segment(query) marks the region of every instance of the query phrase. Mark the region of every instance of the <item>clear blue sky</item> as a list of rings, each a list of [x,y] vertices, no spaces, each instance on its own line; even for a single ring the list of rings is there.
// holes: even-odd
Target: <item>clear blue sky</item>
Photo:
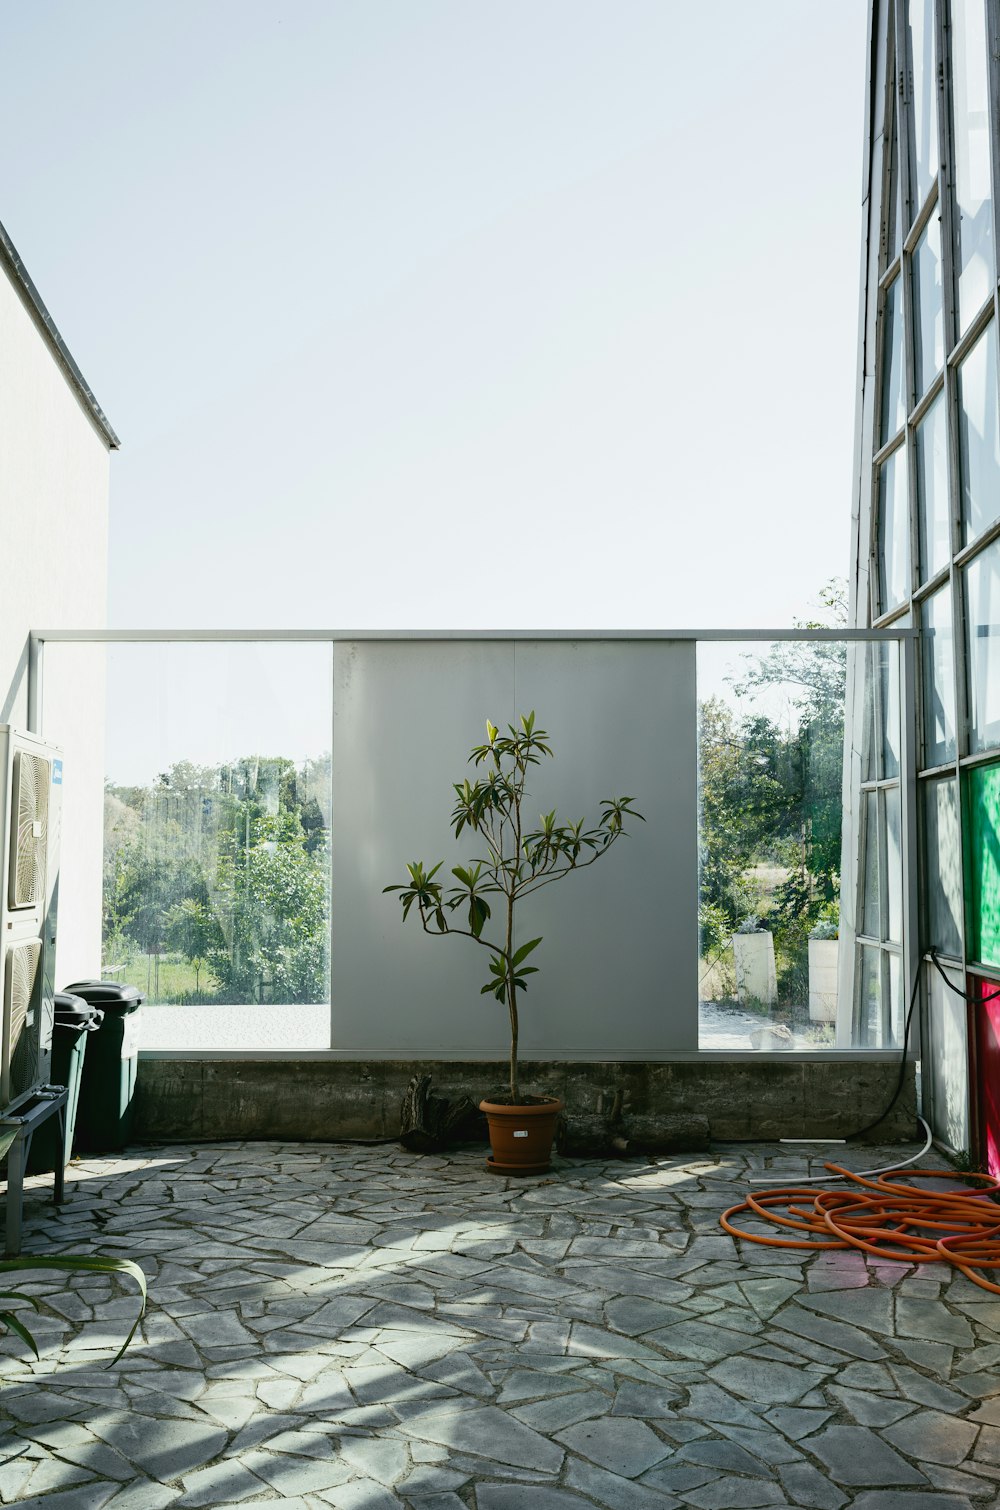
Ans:
[[[124,445],[112,465],[111,621],[120,626],[405,627],[657,627],[788,623],[848,561],[860,240],[866,13],[864,0],[699,0],[283,0],[96,0],[1,6],[0,124],[6,148],[0,215]]]

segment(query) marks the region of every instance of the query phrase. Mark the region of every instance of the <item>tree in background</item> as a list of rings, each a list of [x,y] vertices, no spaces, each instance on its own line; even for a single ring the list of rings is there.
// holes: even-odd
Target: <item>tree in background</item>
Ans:
[[[329,791],[330,757],[297,767],[290,759],[252,756],[216,768],[178,762],[147,787],[109,786],[106,791],[104,920],[106,957],[111,964],[131,955],[159,958],[167,950],[193,971],[193,993],[201,994],[202,971],[208,966],[211,999],[238,1002],[323,1000],[328,993],[329,931],[329,847],[324,805]],[[191,995],[190,974],[177,984],[164,986],[163,1000]],[[184,972],[177,964],[163,968],[177,978]]]

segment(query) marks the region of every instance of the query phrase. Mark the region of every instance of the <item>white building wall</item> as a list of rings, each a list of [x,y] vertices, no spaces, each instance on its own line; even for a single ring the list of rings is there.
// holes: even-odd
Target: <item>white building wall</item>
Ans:
[[[102,626],[106,623],[109,445],[84,406],[4,265],[0,262],[0,722],[27,727],[27,640],[30,629]],[[99,972],[104,750],[103,652],[92,653],[83,676],[77,659],[73,678],[47,688],[45,737],[64,745],[67,800],[65,809],[56,984]]]

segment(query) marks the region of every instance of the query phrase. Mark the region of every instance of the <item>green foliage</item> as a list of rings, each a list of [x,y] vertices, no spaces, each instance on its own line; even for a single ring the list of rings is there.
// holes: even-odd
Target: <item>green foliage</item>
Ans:
[[[124,1274],[135,1280],[140,1290],[140,1303],[136,1317],[121,1347],[108,1366],[112,1366],[119,1361],[130,1344],[144,1313],[147,1294],[146,1280],[142,1269],[132,1261],[101,1256],[59,1255],[52,1257],[27,1255],[0,1261],[0,1273],[46,1269],[107,1274]],[[39,1357],[38,1348],[31,1330],[13,1311],[0,1309],[0,1325],[13,1332]],[[14,1290],[0,1290],[0,1300],[25,1302],[40,1312],[40,1305],[36,1298]]]
[[[179,761],[148,787],[109,787],[106,793],[104,915],[105,957],[113,964],[145,955],[155,960],[161,984],[185,974],[181,966],[159,965],[165,952],[190,963],[195,991],[182,990],[181,999],[202,998],[202,971],[209,999],[237,1002],[323,1000],[328,991],[329,945],[329,838],[320,799],[330,786],[330,757],[296,766],[288,759],[253,756],[216,769]]]
[[[553,754],[546,732],[536,728],[534,711],[503,733],[487,719],[487,741],[472,748],[469,761],[481,774],[454,784],[455,801],[450,821],[457,839],[467,827],[481,839],[488,854],[450,871],[457,884],[450,887],[436,879],[444,861],[427,870],[421,860],[407,864],[409,882],[385,887],[385,893],[399,893],[404,920],[415,907],[425,931],[437,935],[460,934],[489,949],[489,977],[480,992],[507,1004],[511,1030],[510,1087],[512,1101],[518,1102],[518,993],[528,990],[527,977],[539,969],[524,962],[542,942],[541,936],[519,946],[514,942],[517,903],[532,893],[596,862],[625,832],[629,819],[644,821],[633,805],[632,796],[603,800],[597,823],[587,828],[585,820],[559,824],[556,810],[541,815],[539,828],[526,831],[523,815],[528,770]],[[500,915],[502,942],[487,940],[483,931],[493,917],[495,903]]]

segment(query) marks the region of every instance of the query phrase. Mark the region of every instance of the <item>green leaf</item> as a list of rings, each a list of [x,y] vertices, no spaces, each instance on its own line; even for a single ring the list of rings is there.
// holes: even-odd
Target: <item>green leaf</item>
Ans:
[[[37,1346],[31,1333],[25,1325],[12,1313],[3,1311],[0,1315],[0,1324],[6,1327],[17,1335],[30,1347],[37,1359],[39,1355]]]
[[[511,961],[512,966],[517,966],[543,941],[542,937],[538,937],[521,946],[513,955]]]
[[[112,1367],[122,1357],[133,1337],[145,1310],[147,1287],[145,1273],[134,1261],[100,1256],[66,1255],[49,1258],[31,1255],[8,1259],[0,1260],[0,1272],[42,1268],[63,1270],[73,1272],[114,1273],[126,1274],[135,1280],[140,1291],[140,1303],[137,1316],[121,1348],[107,1366]]]

